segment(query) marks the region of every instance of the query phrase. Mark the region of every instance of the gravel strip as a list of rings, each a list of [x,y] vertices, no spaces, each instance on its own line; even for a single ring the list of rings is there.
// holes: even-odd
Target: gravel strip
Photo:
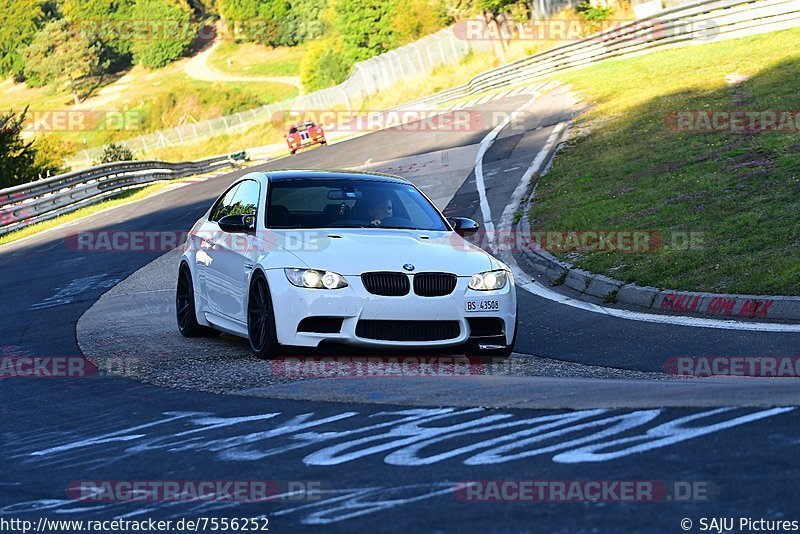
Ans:
[[[285,376],[283,361],[262,361],[253,356],[245,339],[224,335],[219,338],[184,338],[178,332],[174,316],[174,288],[180,251],[173,251],[142,268],[103,295],[81,318],[77,326],[78,343],[83,353],[101,369],[113,375],[124,376],[156,386],[221,393],[233,393],[278,384],[320,378],[320,376]],[[487,375],[575,378],[637,379],[673,379],[667,375],[583,365],[530,355],[516,353],[503,363],[476,365],[470,368],[470,373]]]

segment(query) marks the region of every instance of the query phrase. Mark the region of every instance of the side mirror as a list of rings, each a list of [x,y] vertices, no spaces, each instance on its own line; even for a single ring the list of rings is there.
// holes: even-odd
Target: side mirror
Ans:
[[[456,233],[464,237],[476,234],[480,228],[480,224],[471,219],[462,217],[453,217],[448,219],[448,221],[452,226]]]
[[[252,233],[255,229],[255,214],[241,214],[237,215],[228,215],[221,218],[218,222],[218,224],[221,230],[227,233]]]

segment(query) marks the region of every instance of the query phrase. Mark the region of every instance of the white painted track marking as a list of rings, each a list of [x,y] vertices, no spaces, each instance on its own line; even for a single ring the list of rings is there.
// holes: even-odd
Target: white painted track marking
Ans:
[[[480,207],[486,233],[491,243],[493,239],[494,233],[494,226],[490,207],[486,195],[483,168],[483,157],[502,129],[517,115],[533,103],[538,95],[534,95],[521,106],[506,116],[504,120],[499,124],[481,140],[479,150],[476,156],[475,166],[474,171],[480,203]]]
[[[498,251],[501,260],[507,264],[512,271],[518,287],[532,294],[554,302],[590,312],[635,321],[682,326],[730,330],[749,331],[795,333],[800,332],[800,324],[763,323],[656,314],[606,307],[574,299],[556,292],[536,282],[519,267],[510,250],[511,244],[503,239]],[[543,164],[566,123],[560,123],[554,127],[553,131],[524,174],[520,183],[513,193],[511,201],[504,211],[499,225],[501,229],[510,231],[513,226],[513,216],[519,208],[520,202],[532,176]],[[482,140],[480,150],[476,158],[475,176],[480,200],[480,206],[491,250],[495,250],[494,242],[495,230],[486,196],[482,167],[484,155],[501,131],[514,115],[521,112],[533,102],[534,97],[512,113],[509,117]],[[521,238],[517,234],[514,245],[519,245]]]

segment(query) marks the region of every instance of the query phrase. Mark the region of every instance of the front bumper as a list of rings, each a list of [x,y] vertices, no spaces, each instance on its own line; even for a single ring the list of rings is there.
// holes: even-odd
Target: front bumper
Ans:
[[[290,150],[298,150],[302,148],[306,148],[318,144],[326,143],[326,139],[323,137],[318,137],[316,138],[312,138],[301,140],[298,142],[286,142]]]
[[[345,276],[349,286],[341,289],[330,290],[298,288],[290,284],[282,269],[266,271],[274,306],[278,341],[283,345],[305,347],[317,347],[322,341],[354,346],[384,348],[415,348],[452,347],[479,340],[472,336],[486,333],[473,331],[469,318],[495,318],[502,322],[503,335],[484,338],[494,344],[502,340],[506,346],[512,343],[516,322],[516,294],[512,277],[502,290],[481,292],[468,289],[469,277],[459,277],[454,291],[445,297],[421,297],[412,293],[399,297],[378,296],[367,292],[359,276]],[[458,336],[432,341],[394,341],[383,339],[371,339],[357,335],[357,327],[360,320],[373,321],[458,321]],[[310,317],[341,318],[341,326],[338,332],[297,332],[302,320]],[[467,301],[497,301],[497,309],[466,312]]]

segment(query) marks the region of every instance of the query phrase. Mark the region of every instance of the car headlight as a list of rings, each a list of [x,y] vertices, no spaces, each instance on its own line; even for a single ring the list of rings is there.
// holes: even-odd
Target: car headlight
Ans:
[[[307,269],[289,268],[284,270],[287,277],[291,284],[298,287],[321,289],[338,289],[349,286],[342,275],[333,272],[314,269]]]
[[[473,290],[481,291],[498,290],[504,288],[507,282],[507,272],[504,270],[495,270],[486,272],[474,274],[469,280],[468,287]]]

